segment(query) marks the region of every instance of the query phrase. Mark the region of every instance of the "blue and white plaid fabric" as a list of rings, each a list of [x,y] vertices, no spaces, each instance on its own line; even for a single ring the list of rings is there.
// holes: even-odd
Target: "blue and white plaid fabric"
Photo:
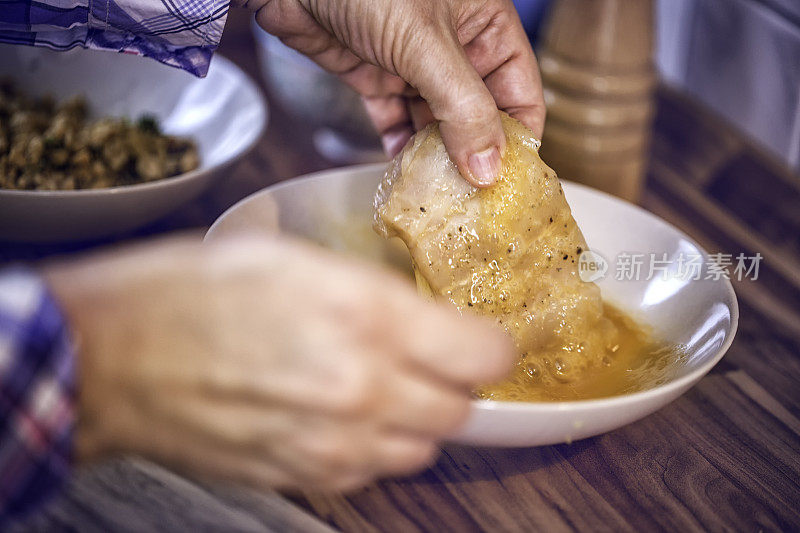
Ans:
[[[75,387],[74,354],[64,317],[41,279],[31,271],[20,269],[0,271],[0,531],[8,518],[19,516],[38,507],[49,495],[54,494],[69,475],[72,450],[72,435],[75,418]]]
[[[228,0],[0,0],[0,43],[37,45],[59,50],[71,49],[77,46],[129,53],[150,57],[166,64],[184,69],[198,76],[205,76],[212,55],[220,40],[229,6]]]

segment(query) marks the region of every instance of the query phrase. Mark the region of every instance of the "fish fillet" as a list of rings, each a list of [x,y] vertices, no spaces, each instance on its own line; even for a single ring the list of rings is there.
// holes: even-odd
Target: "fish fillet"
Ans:
[[[572,216],[556,174],[538,156],[539,143],[525,126],[504,113],[502,120],[507,139],[499,182],[489,189],[478,189],[465,182],[446,152],[436,123],[419,132],[392,162],[375,195],[375,229],[385,237],[399,237],[409,249],[420,290],[435,299],[449,301],[460,310],[494,318],[513,338],[521,355],[515,372],[501,388],[488,385],[477,392],[483,398],[514,399],[514,386],[524,389],[532,383],[570,383],[595,365],[604,365],[604,359],[615,350],[615,327],[605,316],[598,286],[579,279],[578,258],[588,245]]]

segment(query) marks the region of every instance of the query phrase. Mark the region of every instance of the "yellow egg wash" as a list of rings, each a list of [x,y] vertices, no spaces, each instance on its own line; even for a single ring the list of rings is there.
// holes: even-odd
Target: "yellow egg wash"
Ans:
[[[598,286],[580,279],[578,270],[579,256],[588,246],[573,217],[555,173],[538,158],[538,143],[527,128],[506,115],[502,118],[507,140],[498,184],[482,190],[467,185],[449,159],[436,126],[427,128],[395,159],[379,189],[376,201],[376,229],[386,237],[398,236],[408,245],[419,290],[422,295],[449,302],[463,312],[473,312],[496,320],[513,338],[519,352],[519,362],[507,382],[482,387],[476,393],[478,397],[499,400],[532,401],[575,400],[615,395],[647,388],[668,377],[670,367],[680,358],[679,350],[670,349],[653,339],[651,333],[618,310],[603,303]]]
[[[673,372],[685,357],[685,353],[678,347],[657,340],[649,330],[615,307],[604,304],[604,317],[615,326],[614,344],[606,348],[600,358],[590,357],[593,363],[577,376],[572,377],[564,375],[562,379],[549,379],[537,365],[530,365],[523,354],[509,377],[504,382],[483,386],[475,392],[478,398],[502,401],[570,401],[608,397],[645,390],[663,384],[672,377]]]

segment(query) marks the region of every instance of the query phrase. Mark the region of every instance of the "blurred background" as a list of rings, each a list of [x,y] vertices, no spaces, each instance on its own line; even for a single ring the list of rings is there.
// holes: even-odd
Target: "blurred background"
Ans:
[[[800,0],[658,0],[657,5],[656,59],[659,70],[666,82],[680,87],[729,120],[776,155],[796,171],[800,171]]]
[[[692,95],[741,129],[796,171],[800,171],[800,0],[655,0],[655,62],[663,81]],[[515,4],[534,44],[540,40],[542,25],[553,0],[515,0]]]
[[[552,25],[556,7],[568,10],[560,25],[570,24],[588,4],[598,6],[591,19],[605,25],[597,39],[617,38],[611,56],[617,57],[628,47],[644,47],[644,40],[652,40],[652,50],[642,50],[643,57],[652,58],[661,83],[693,97],[729,122],[776,158],[796,172],[800,172],[800,0],[656,0],[651,4],[644,0],[598,0],[579,6],[580,2],[549,0],[515,0],[515,4],[531,41],[540,53],[548,48],[547,36],[548,24]],[[290,113],[316,127],[312,137],[317,152],[329,161],[342,164],[380,160],[383,155],[355,96],[302,56],[283,46],[279,41],[254,27],[261,70],[274,101]],[[651,26],[642,37],[627,39],[630,28],[621,27],[626,18],[640,32],[643,26],[642,17],[630,19],[630,13],[644,5],[652,12]],[[560,170],[558,153],[545,151],[544,158],[565,178],[582,180],[592,167]],[[610,177],[585,180],[590,184],[602,188],[609,179],[619,180],[624,170],[618,165],[607,172]],[[608,68],[614,71],[615,65],[603,64],[602,58],[591,57],[597,75],[605,75]],[[638,136],[646,155],[648,121],[643,118],[642,131]],[[566,160],[582,149],[573,140],[564,148]],[[610,158],[614,147],[597,139],[598,151]],[[633,200],[639,198],[638,190],[610,191]],[[569,56],[562,43],[551,47],[560,57]],[[644,154],[631,173],[642,175],[645,158]],[[561,119],[560,109],[551,110],[551,125]],[[585,88],[584,100],[594,101],[598,95]],[[632,63],[624,66],[634,71],[645,67]],[[587,41],[572,48],[596,46]],[[634,138],[618,140],[630,147]],[[573,137],[586,129],[565,132]],[[545,134],[545,145],[558,145],[558,140],[549,142]],[[583,68],[586,58],[578,58],[578,66]],[[557,125],[551,128],[554,136],[558,133]]]

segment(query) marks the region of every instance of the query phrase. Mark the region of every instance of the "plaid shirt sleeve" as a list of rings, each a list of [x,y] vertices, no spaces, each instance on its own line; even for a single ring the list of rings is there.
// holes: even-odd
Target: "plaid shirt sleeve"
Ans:
[[[69,474],[72,449],[72,434],[75,418],[74,404],[75,394],[74,353],[64,318],[42,280],[30,271],[19,269],[0,271],[0,530],[4,521],[15,516],[20,516],[39,506],[58,489]]]
[[[67,50],[77,46],[135,54],[150,57],[168,65],[184,69],[198,76],[205,76],[211,57],[221,38],[230,0],[0,0],[0,43],[37,45],[59,50]]]

